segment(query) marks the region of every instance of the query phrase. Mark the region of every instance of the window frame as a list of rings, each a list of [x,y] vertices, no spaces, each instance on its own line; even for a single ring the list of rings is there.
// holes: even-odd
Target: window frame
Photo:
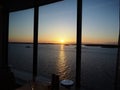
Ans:
[[[76,87],[77,89],[81,87],[80,84],[81,86],[80,80],[81,82],[81,52],[82,36],[82,0],[77,0],[77,31],[76,42],[77,40],[76,45],[77,45],[76,52]],[[37,59],[38,53],[37,55],[38,41],[38,14],[39,10],[38,12],[39,8],[37,8],[43,4],[38,4],[37,0],[34,0],[37,2],[33,4],[34,7],[31,8],[34,8],[34,36],[33,40],[34,38],[33,51],[33,80],[34,82],[37,75]],[[6,25],[4,27],[6,31],[6,32],[4,31],[3,35],[5,38],[3,42],[2,42],[4,47],[3,52],[4,50],[3,55],[4,53],[3,57],[7,57],[4,59],[2,59],[6,61],[2,61],[4,63],[5,62],[5,66],[6,64],[8,68],[8,34],[9,30],[8,32],[9,18],[9,12],[12,12],[12,10],[9,10],[7,6],[6,6],[4,14],[5,14],[6,20],[5,18]],[[118,62],[120,62],[120,28],[119,26],[119,30],[118,45],[118,53],[117,58],[116,73],[115,85],[117,88],[118,83],[119,84],[117,80],[118,80],[119,76],[118,74],[119,70],[119,66],[120,66]],[[20,9],[16,9],[17,12]],[[61,0],[55,0],[58,1],[63,1]]]

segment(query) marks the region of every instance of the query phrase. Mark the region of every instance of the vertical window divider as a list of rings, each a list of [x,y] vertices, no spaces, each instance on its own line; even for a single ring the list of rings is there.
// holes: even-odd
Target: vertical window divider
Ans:
[[[34,5],[34,37],[33,41],[34,39],[33,44],[33,74],[32,79],[34,82],[37,76],[37,62],[38,50],[37,52],[38,46],[38,17],[39,7],[37,3],[37,0],[35,0]]]
[[[79,89],[80,89],[81,85],[81,51],[82,37],[82,0],[77,0],[77,38],[76,36],[77,40],[76,53],[76,90]]]

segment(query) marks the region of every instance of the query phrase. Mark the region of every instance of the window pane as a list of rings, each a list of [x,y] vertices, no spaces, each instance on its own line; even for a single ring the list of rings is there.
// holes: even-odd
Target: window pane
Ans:
[[[96,90],[114,90],[115,71],[117,56],[117,48],[115,48],[115,44],[116,46],[118,42],[119,24],[119,0],[83,0],[83,19],[82,26],[83,31],[82,36],[83,40],[82,41],[84,45],[82,49],[82,86],[83,86],[89,89]],[[107,46],[102,46],[105,45]]]
[[[64,1],[40,7],[39,8],[39,28],[38,43],[39,41],[38,50],[38,74],[40,79],[40,76],[43,76],[50,79],[52,74],[57,74],[60,76],[60,80],[66,79],[70,79],[74,80],[75,78],[75,70],[76,54],[76,50],[75,46],[76,40],[76,0],[64,0]]]
[[[32,45],[33,41],[33,9],[29,9],[27,10],[18,11],[14,12],[11,12],[9,16],[9,41],[8,58],[9,66],[10,66],[15,75],[17,82],[21,84],[25,83],[27,81],[32,79],[32,71],[33,49],[33,43]]]

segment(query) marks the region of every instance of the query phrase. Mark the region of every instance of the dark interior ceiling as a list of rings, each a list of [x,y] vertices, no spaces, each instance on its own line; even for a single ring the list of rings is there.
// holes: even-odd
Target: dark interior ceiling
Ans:
[[[0,0],[0,8],[1,8],[5,5],[8,9],[9,7],[9,10],[10,12],[20,10],[31,8],[33,8],[35,4],[34,5],[35,1],[37,1],[37,5],[41,6],[44,5],[56,2],[60,1],[64,1],[62,0]]]

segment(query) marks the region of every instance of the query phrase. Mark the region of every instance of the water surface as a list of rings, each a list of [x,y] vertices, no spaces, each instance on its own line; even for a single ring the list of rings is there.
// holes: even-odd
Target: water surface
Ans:
[[[116,63],[117,49],[115,48],[110,48],[92,47],[88,46],[86,47],[82,47],[82,58],[81,65],[82,63],[81,70],[82,70],[81,77],[82,75],[81,80],[82,86],[88,89],[89,90],[114,90],[113,87],[115,75],[115,67]],[[60,80],[66,79],[70,79],[75,80],[75,74],[76,52],[76,46],[74,45],[68,45],[70,46],[64,45],[55,45],[39,44],[38,47],[38,76],[42,76],[47,78],[51,78],[52,73],[57,74],[60,76]],[[9,44],[9,51],[8,55],[9,59],[9,65],[13,67],[12,68],[17,70],[27,72],[32,75],[32,70],[33,48],[32,44]]]

